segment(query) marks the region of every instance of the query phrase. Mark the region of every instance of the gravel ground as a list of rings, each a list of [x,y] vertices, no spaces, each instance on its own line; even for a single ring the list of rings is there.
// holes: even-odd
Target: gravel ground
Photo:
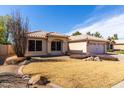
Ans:
[[[0,88],[27,88],[27,84],[29,80],[29,79],[24,80],[23,78],[22,80],[22,76],[18,74],[18,70],[20,66],[14,65],[4,65],[6,66],[3,65],[1,66],[0,67]],[[44,85],[30,85],[29,88],[46,88],[50,86]]]
[[[48,88],[52,87],[48,85],[50,84],[46,85],[40,85],[34,84],[36,85],[31,85],[27,86],[27,84],[29,80],[30,79],[21,79],[23,78],[19,75],[10,73],[0,73],[0,88]]]
[[[0,75],[0,88],[25,88],[27,84],[28,80],[23,80],[19,75],[7,73],[3,73],[1,74]]]

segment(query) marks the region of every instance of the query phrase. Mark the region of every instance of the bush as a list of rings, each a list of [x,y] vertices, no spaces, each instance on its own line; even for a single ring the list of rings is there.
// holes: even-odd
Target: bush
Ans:
[[[110,52],[113,52],[113,49],[109,49],[106,51]]]
[[[26,57],[26,60],[31,60],[31,57]]]
[[[124,54],[124,50],[120,50],[119,52],[120,54]]]

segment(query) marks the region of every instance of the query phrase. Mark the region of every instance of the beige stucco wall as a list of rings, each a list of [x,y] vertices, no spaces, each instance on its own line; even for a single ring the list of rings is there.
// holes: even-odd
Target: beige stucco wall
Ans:
[[[94,53],[98,54],[96,53],[101,54],[106,53],[106,47],[107,49],[106,44],[105,42],[91,41],[86,41],[88,42],[84,41],[78,41],[76,42],[69,42],[69,48],[70,52],[74,53],[72,52],[78,53],[82,53],[80,52],[87,53],[92,54],[90,53],[96,54]]]
[[[122,45],[115,45],[117,44],[113,45],[113,46],[115,50],[124,50],[124,44]]]
[[[48,51],[48,54],[54,55],[65,54],[68,50],[68,38],[62,37],[53,36],[49,36],[48,39],[48,49],[47,47]],[[51,42],[55,40],[55,41],[58,40],[62,41],[62,50],[60,51],[51,51]]]
[[[50,36],[50,37],[43,39],[45,38],[38,38],[40,39],[36,38],[30,38],[27,40],[42,40],[42,51],[28,51],[28,45],[27,43],[27,47],[25,55],[27,56],[31,56],[44,55],[56,55],[65,54],[68,50],[68,39],[64,37],[62,37]],[[61,40],[62,42],[62,51],[51,51],[51,42],[55,40]]]
[[[32,56],[45,55],[47,54],[47,40],[46,39],[38,38],[40,39],[36,38],[30,38],[27,40],[42,40],[42,51],[28,51],[28,44],[27,42],[27,47],[26,51],[25,56]]]
[[[87,42],[86,41],[84,42],[69,42],[69,47],[70,53],[71,51],[74,52],[80,52],[87,53]]]
[[[88,49],[87,53],[88,53],[92,54],[90,53],[97,54],[102,54],[106,53],[107,47],[106,48],[106,43],[105,42],[91,41],[90,41],[88,42],[87,51]]]

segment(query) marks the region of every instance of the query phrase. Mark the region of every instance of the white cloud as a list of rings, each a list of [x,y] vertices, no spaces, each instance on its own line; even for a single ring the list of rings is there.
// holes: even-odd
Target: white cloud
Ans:
[[[120,38],[124,38],[124,14],[121,14],[121,15],[110,17],[109,19],[105,20],[101,20],[97,22],[92,24],[92,25],[85,27],[84,26],[82,27],[76,28],[70,32],[68,33],[70,34],[76,31],[80,31],[80,32],[85,34],[85,33],[89,31],[92,32],[96,32],[96,31],[100,32],[103,36],[103,37],[107,38],[105,37],[111,36],[116,33],[118,34]]]

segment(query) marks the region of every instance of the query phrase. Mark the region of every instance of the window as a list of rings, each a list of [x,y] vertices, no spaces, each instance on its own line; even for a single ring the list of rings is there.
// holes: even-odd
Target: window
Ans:
[[[28,43],[29,44],[28,47],[28,51],[42,51],[42,41],[36,40],[29,40]]]
[[[56,45],[54,41],[51,43],[51,50],[54,51],[56,50]]]
[[[60,51],[61,49],[61,42],[57,42],[57,50]]]
[[[59,41],[53,41],[51,44],[51,50],[54,51],[61,51],[61,42]]]
[[[35,40],[29,40],[28,43],[29,44],[28,47],[28,51],[35,51]]]
[[[36,41],[36,51],[42,51],[42,41]]]

